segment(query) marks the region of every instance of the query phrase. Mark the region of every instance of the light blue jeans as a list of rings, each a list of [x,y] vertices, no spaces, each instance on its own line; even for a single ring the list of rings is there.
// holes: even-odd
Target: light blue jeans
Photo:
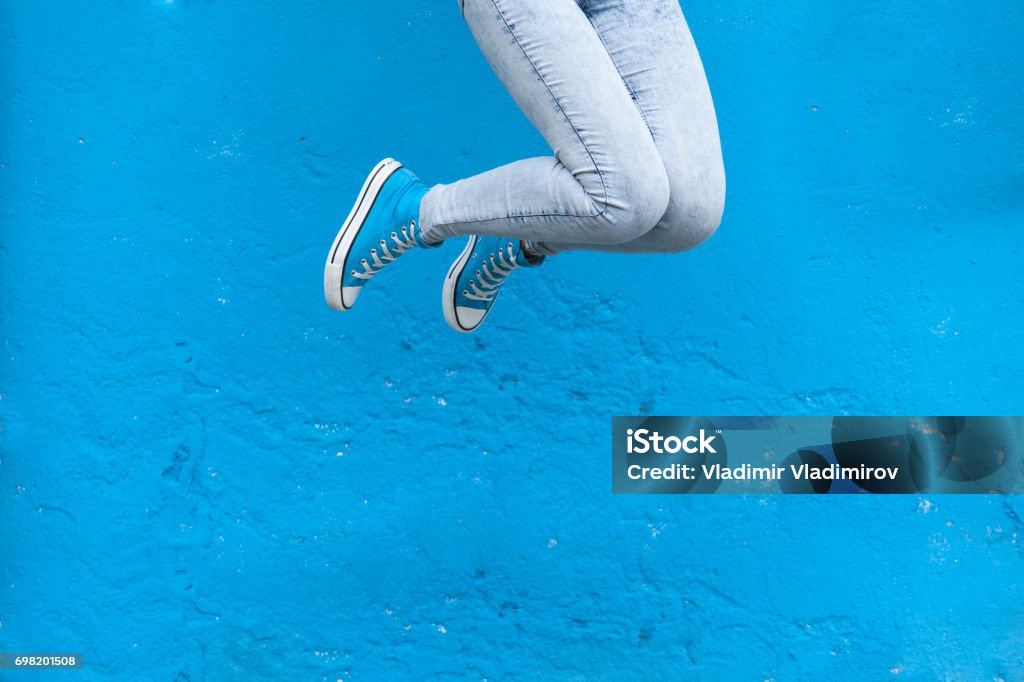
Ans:
[[[548,255],[567,250],[598,250],[620,252],[672,252],[690,249],[708,238],[718,227],[724,206],[725,181],[716,116],[702,64],[677,0],[460,0],[463,15],[485,57],[514,100],[552,148],[553,156],[524,159],[451,184],[433,186],[421,202],[420,223],[425,240],[436,242],[456,235],[483,234],[524,240],[531,252]]]

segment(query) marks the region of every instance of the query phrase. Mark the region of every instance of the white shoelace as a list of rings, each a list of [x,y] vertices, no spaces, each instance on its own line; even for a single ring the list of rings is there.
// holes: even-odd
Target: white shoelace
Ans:
[[[413,219],[408,227],[402,226],[399,232],[391,232],[389,236],[395,245],[389,247],[385,238],[379,241],[380,250],[374,248],[370,248],[370,259],[364,258],[359,261],[363,268],[363,273],[353,269],[350,275],[363,280],[369,280],[382,269],[410,249],[416,246],[416,242],[414,236],[417,222]]]
[[[462,293],[467,299],[484,302],[491,302],[497,294],[504,281],[512,271],[523,266],[518,260],[514,252],[512,243],[508,243],[496,252],[492,252],[484,261],[480,269],[476,270],[477,280],[471,279],[468,284],[469,290],[464,289]]]

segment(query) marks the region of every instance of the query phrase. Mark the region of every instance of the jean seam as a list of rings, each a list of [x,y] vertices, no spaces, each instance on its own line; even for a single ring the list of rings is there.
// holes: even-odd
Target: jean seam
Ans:
[[[602,216],[608,208],[607,199],[607,185],[602,172],[587,144],[558,99],[542,75],[531,57],[522,44],[498,3],[498,0],[491,0],[494,9],[502,20],[517,46],[548,93],[562,115],[576,136],[581,146],[589,157],[602,185],[601,209],[596,213],[583,215],[571,213],[541,213],[468,221],[464,223],[444,223],[440,225],[468,224],[526,219],[544,217],[594,218]]]
[[[537,218],[597,218],[604,214],[604,208],[600,213],[584,215],[568,213],[542,213],[515,215],[491,218],[473,219],[462,221],[435,223],[430,226],[433,228],[444,228],[459,225],[477,225],[482,223],[505,222],[511,222]]]
[[[648,131],[652,138],[656,140],[654,131],[640,102],[640,100],[633,88],[625,77],[612,55],[598,27],[595,25],[592,17],[587,16],[588,20],[593,28],[599,40],[607,53],[612,64],[630,96]]]

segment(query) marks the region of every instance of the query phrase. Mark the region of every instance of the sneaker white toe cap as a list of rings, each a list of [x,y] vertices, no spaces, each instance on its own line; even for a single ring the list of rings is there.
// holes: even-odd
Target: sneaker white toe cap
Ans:
[[[480,325],[487,314],[488,310],[459,306],[455,308],[458,325],[466,331],[471,331],[475,329]]]
[[[354,303],[360,292],[362,287],[341,287],[342,273],[341,267],[337,264],[327,263],[324,274],[324,293],[327,304],[333,309],[340,311],[348,310]]]
[[[341,288],[342,296],[342,300],[346,308],[351,308],[354,304],[362,289],[362,287],[343,287]]]

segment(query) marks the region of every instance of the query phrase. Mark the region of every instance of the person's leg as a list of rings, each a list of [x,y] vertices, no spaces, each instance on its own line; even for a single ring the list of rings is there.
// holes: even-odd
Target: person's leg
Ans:
[[[652,229],[665,213],[669,198],[669,182],[655,143],[620,74],[587,17],[573,0],[464,0],[463,15],[482,52],[515,101],[553,149],[554,156],[522,160],[455,183],[432,187],[421,202],[419,222],[424,240],[433,244],[448,237],[474,234],[553,243],[577,242],[612,245],[634,240]]]
[[[600,250],[620,252],[674,252],[692,248],[707,239],[718,227],[724,207],[725,179],[716,115],[701,60],[677,0],[581,0],[580,5],[602,41],[651,133],[668,176],[670,187],[668,210],[652,230],[629,242],[611,245],[555,240],[526,245],[530,251],[548,255],[567,250]]]

